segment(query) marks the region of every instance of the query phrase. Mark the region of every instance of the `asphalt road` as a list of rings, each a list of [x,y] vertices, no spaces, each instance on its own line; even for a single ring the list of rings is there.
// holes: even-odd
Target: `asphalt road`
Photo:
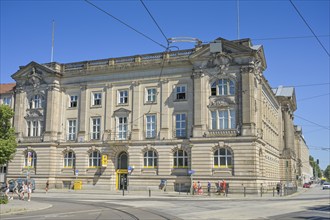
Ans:
[[[7,216],[2,216],[0,220],[19,219],[26,219],[37,220],[41,219],[50,220],[68,220],[79,219],[83,220],[122,219],[128,220],[133,219],[200,219],[266,219],[302,219],[321,220],[330,219],[330,190],[322,190],[319,185],[315,187],[305,190],[301,194],[288,197],[264,198],[257,197],[251,198],[236,198],[194,197],[146,197],[136,196],[132,197],[128,196],[123,197],[110,195],[90,194],[76,194],[72,195],[64,193],[52,194],[51,196],[35,195],[33,200],[41,202],[53,204],[51,208],[43,210]]]

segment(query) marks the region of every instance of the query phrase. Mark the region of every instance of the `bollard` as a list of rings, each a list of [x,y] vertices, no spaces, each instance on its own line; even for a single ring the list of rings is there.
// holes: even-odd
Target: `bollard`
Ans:
[[[244,197],[246,197],[246,187],[244,187]]]
[[[149,197],[151,197],[151,190],[149,188]]]
[[[124,197],[124,185],[122,188],[122,194]]]
[[[273,186],[273,198],[275,195],[275,188]]]
[[[262,188],[263,190],[262,186],[260,189],[261,195],[262,198],[262,192],[263,194],[262,190],[263,192]]]

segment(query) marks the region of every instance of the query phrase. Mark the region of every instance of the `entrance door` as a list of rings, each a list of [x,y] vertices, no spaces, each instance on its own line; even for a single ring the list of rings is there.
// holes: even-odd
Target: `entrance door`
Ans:
[[[116,174],[117,172],[116,179],[116,189],[119,190],[123,190],[121,189],[127,190],[128,182],[127,173],[128,175],[128,156],[126,152],[122,152],[118,155],[117,162],[117,167]]]

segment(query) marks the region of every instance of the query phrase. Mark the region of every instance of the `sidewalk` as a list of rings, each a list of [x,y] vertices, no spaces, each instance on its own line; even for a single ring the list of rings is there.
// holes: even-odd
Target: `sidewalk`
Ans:
[[[26,201],[19,200],[16,198],[13,200],[9,200],[7,204],[1,204],[0,207],[0,216],[12,214],[23,213],[21,212],[35,211],[45,209],[52,207],[52,205],[51,204],[43,203],[32,201],[29,202],[25,200]]]

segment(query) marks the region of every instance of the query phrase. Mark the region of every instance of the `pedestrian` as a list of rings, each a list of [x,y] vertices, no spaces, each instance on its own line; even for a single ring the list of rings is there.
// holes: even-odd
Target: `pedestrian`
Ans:
[[[209,180],[207,186],[208,195],[210,196],[211,184],[211,182]]]
[[[224,195],[225,197],[226,195],[226,183],[224,179],[222,181],[222,188]]]
[[[200,194],[204,194],[203,193],[202,187],[200,181],[198,181],[198,192],[199,196]]]
[[[20,189],[21,196],[21,200],[24,200],[24,195],[27,189],[27,187],[24,181],[22,181],[22,185]]]
[[[197,191],[197,186],[196,182],[193,182],[193,193],[194,195]]]
[[[276,187],[277,193],[277,195],[280,195],[281,185],[281,183],[277,183]]]
[[[32,200],[31,199],[32,187],[32,183],[31,182],[27,184],[27,187],[28,201]]]
[[[14,192],[18,197],[19,200],[20,198],[19,190],[18,187],[18,183],[16,179],[14,182],[14,188],[13,188],[11,200],[13,200]]]
[[[49,185],[49,180],[47,180],[46,184],[46,188],[45,189],[46,193],[48,193]]]
[[[9,193],[10,189],[9,182],[8,179],[6,182],[5,195],[9,201],[11,199],[8,193]]]

